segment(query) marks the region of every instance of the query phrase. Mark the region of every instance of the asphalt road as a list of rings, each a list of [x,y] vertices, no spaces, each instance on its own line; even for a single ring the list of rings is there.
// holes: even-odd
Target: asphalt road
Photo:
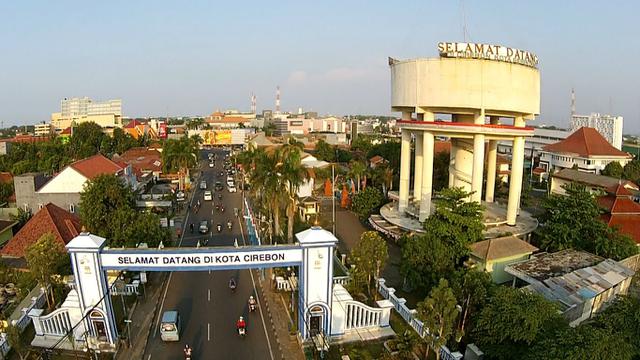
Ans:
[[[186,343],[194,349],[193,359],[281,359],[276,346],[261,298],[259,311],[249,314],[247,302],[250,295],[256,296],[255,282],[258,278],[248,270],[235,270],[231,271],[187,272],[174,272],[168,280],[164,297],[160,300],[162,305],[155,319],[144,357],[145,360],[184,359],[183,349]],[[207,152],[201,152],[202,177],[195,176],[197,181],[193,204],[199,199],[202,205],[197,213],[191,211],[186,218],[186,224],[194,223],[194,233],[190,234],[188,224],[181,243],[181,247],[195,247],[200,239],[202,247],[204,238],[209,238],[208,246],[233,246],[236,237],[239,245],[243,244],[240,222],[241,218],[234,218],[233,208],[241,208],[241,192],[229,193],[226,184],[226,172],[222,178],[218,175],[223,169],[223,150],[214,150],[218,155],[215,168],[208,168]],[[164,342],[160,339],[158,318],[167,310],[178,310],[182,320],[181,340],[175,343]],[[235,324],[239,316],[243,316],[247,322],[247,336],[242,338],[236,333]],[[207,189],[214,192],[214,201],[203,201],[204,190],[200,190],[198,185],[201,179],[207,180]],[[204,235],[198,234],[198,223],[203,220],[209,220],[210,234]],[[227,287],[230,277],[236,278],[237,288],[234,293]],[[214,181],[220,181],[224,184],[224,190],[220,192],[213,191]],[[224,212],[216,211],[214,205],[224,203]],[[232,231],[228,230],[226,224],[229,219],[233,222]],[[215,226],[220,223],[224,229],[219,234]],[[219,200],[217,195],[221,193],[223,198]]]

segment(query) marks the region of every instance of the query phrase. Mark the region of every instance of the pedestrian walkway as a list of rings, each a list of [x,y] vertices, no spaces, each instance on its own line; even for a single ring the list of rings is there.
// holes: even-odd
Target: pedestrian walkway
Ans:
[[[115,359],[142,359],[144,354],[148,338],[152,333],[153,323],[166,278],[166,273],[147,273],[148,281],[144,288],[144,293],[138,300],[133,311],[131,318],[131,347],[127,349],[127,344],[122,344],[116,355]]]

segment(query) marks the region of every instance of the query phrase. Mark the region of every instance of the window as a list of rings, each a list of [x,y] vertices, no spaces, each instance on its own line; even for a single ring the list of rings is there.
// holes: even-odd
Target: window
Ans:
[[[74,204],[70,204],[69,206],[69,210],[71,213],[75,213],[75,206]]]

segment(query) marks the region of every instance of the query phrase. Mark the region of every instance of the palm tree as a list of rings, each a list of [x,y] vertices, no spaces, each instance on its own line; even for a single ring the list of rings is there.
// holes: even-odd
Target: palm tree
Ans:
[[[170,172],[175,171],[179,172],[180,176],[180,184],[182,188],[184,177],[189,177],[189,168],[193,167],[197,165],[197,155],[201,138],[196,134],[195,136],[189,137],[185,136],[177,140],[170,139],[165,141],[163,148],[162,157],[164,171]]]
[[[281,180],[280,186],[285,188],[287,196],[287,205],[286,209],[288,221],[287,231],[287,239],[289,243],[293,242],[293,231],[298,199],[297,193],[300,187],[309,177],[309,171],[301,164],[301,156],[300,149],[293,145],[283,146],[277,153],[279,159],[278,166],[279,176]]]
[[[269,218],[273,220],[273,228],[269,230],[274,236],[282,236],[282,230],[280,224],[280,214],[283,196],[285,192],[282,188],[280,176],[277,169],[279,162],[278,154],[279,150],[269,152],[264,151],[256,152],[253,162],[253,169],[250,173],[250,181],[252,194],[257,201],[262,203],[263,207],[270,210],[268,213]]]
[[[362,176],[366,176],[366,171],[367,169],[365,164],[360,161],[354,160],[351,163],[350,175],[351,177],[355,177],[357,181],[357,190],[359,193],[360,189],[361,183],[361,178]]]

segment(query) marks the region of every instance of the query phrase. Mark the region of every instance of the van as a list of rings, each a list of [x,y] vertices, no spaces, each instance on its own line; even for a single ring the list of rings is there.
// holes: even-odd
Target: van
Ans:
[[[178,311],[167,311],[163,313],[161,321],[160,331],[161,335],[161,339],[164,341],[180,341],[180,317]]]

